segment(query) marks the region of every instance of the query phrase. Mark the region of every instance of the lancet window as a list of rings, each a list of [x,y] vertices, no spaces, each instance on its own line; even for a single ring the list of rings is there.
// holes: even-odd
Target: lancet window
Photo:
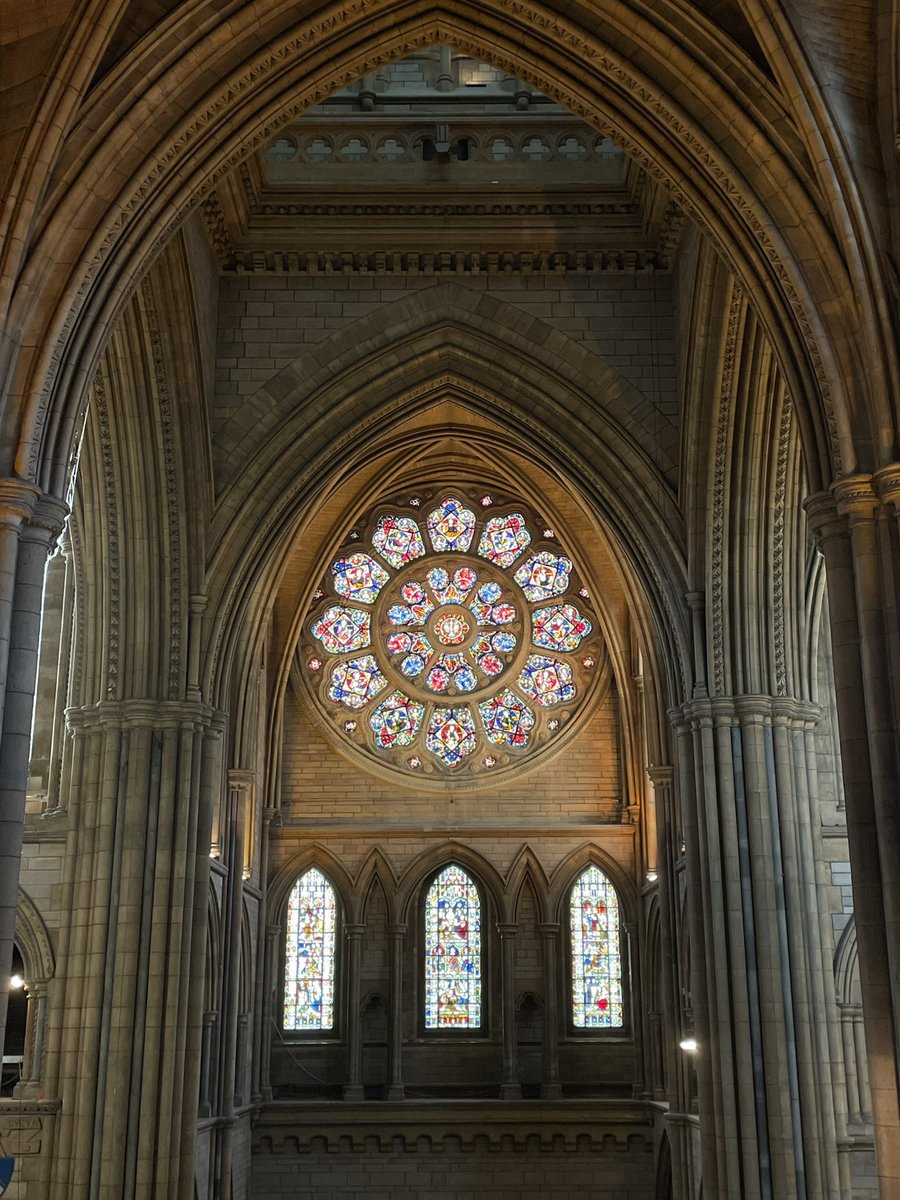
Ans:
[[[449,1031],[481,1030],[483,1024],[482,981],[483,967],[482,908],[478,887],[460,866],[451,863],[440,871],[427,890],[424,906],[424,1025],[426,1030]]]
[[[338,906],[334,888],[322,872],[314,866],[299,877],[292,888],[287,906],[283,1020],[283,1028],[288,1031],[331,1031],[335,1025],[335,990]]]
[[[570,893],[569,909],[571,960],[571,1024],[575,1029],[588,1030],[621,1028],[624,1024],[622,965],[619,906],[616,890],[608,878],[598,867],[591,865],[581,873]]]

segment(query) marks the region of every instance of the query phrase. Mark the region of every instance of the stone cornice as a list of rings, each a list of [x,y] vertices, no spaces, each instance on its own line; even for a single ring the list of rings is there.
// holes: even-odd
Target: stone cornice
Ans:
[[[60,1111],[62,1102],[58,1099],[32,1100],[7,1099],[0,1099],[0,1121],[6,1121],[21,1115],[26,1116],[41,1115],[39,1116],[53,1115]]]
[[[542,1102],[539,1106],[499,1101],[444,1100],[396,1102],[371,1100],[363,1104],[341,1103],[276,1102],[263,1106],[254,1122],[253,1152],[284,1154],[312,1149],[335,1150],[349,1143],[354,1152],[394,1150],[399,1138],[405,1150],[415,1150],[424,1142],[439,1152],[449,1140],[463,1152],[501,1148],[511,1140],[516,1149],[526,1149],[530,1139],[539,1138],[542,1149],[552,1149],[561,1136],[570,1150],[589,1142],[591,1151],[652,1150],[652,1111],[642,1104],[611,1100]]]
[[[396,838],[407,840],[412,836],[443,841],[454,838],[464,838],[468,841],[484,838],[508,837],[520,841],[525,834],[531,837],[560,837],[574,839],[590,838],[599,841],[612,837],[634,839],[637,829],[635,824],[545,825],[527,825],[520,822],[509,826],[492,823],[479,826],[471,823],[464,826],[409,824],[390,825],[354,823],[326,825],[319,823],[305,823],[300,819],[285,818],[273,836],[281,841],[288,839],[310,839],[317,841],[333,838],[374,838],[381,842]]]
[[[345,275],[444,275],[456,277],[461,275],[536,274],[558,275],[569,273],[657,273],[670,270],[670,261],[653,249],[534,251],[513,250],[468,252],[453,250],[418,252],[376,251],[363,253],[341,252],[307,252],[292,250],[251,250],[231,250],[219,264],[224,274],[284,274],[314,276]]]

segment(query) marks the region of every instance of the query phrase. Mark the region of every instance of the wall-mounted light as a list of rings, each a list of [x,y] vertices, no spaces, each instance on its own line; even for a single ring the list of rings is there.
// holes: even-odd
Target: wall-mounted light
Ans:
[[[24,978],[18,974],[13,974],[10,979],[9,986],[9,990],[21,990],[25,985]]]
[[[698,1047],[697,1041],[693,1038],[685,1038],[678,1043],[681,1050],[687,1053],[694,1053],[697,1051]]]
[[[651,870],[646,873],[646,881],[649,883],[654,883],[658,880],[658,875],[655,870]]]

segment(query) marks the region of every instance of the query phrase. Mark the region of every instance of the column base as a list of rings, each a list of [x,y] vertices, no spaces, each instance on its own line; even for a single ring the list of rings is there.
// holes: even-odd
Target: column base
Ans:
[[[500,1098],[503,1100],[516,1100],[521,1099],[521,1086],[517,1083],[503,1083],[500,1089]]]
[[[557,1100],[562,1098],[562,1087],[557,1081],[556,1083],[546,1083],[541,1085],[540,1092],[541,1099],[550,1100]]]
[[[355,1102],[359,1102],[365,1100],[365,1094],[363,1085],[359,1084],[346,1084],[343,1089],[342,1096],[342,1101]]]
[[[403,1084],[392,1084],[388,1086],[385,1097],[389,1101],[399,1101],[405,1099],[405,1090]]]

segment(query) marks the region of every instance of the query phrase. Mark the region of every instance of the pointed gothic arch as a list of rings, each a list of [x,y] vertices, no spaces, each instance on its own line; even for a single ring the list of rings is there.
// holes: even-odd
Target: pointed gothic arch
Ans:
[[[21,282],[22,308],[31,307],[32,271],[47,280],[60,258],[77,266],[60,268],[43,311],[31,320],[42,325],[44,352],[23,355],[13,391],[28,401],[29,417],[20,429],[19,456],[49,486],[62,490],[59,468],[66,458],[72,418],[47,406],[67,391],[74,372],[89,378],[109,323],[128,294],[136,267],[168,240],[189,205],[291,114],[389,57],[444,39],[527,79],[615,138],[662,178],[729,258],[780,345],[793,394],[817,398],[802,415],[814,486],[844,460],[854,460],[843,380],[862,377],[840,314],[830,329],[815,307],[847,275],[836,246],[808,198],[802,155],[796,145],[773,147],[764,127],[778,106],[768,81],[741,65],[730,80],[716,70],[704,27],[670,22],[664,56],[649,28],[628,26],[628,42],[611,6],[604,26],[605,40],[549,7],[510,6],[497,0],[473,13],[461,5],[453,12],[412,13],[393,3],[390,35],[372,12],[298,25],[273,3],[272,42],[260,48],[257,24],[231,23],[226,44],[197,2],[192,36],[185,42],[185,26],[170,20],[148,63],[141,45],[125,56],[92,96],[93,120],[80,125],[69,161],[99,166],[92,142],[136,183],[121,190],[120,173],[98,169],[107,191],[90,206],[101,235],[71,245],[77,226],[51,189],[47,200],[58,208]],[[232,76],[226,93],[200,103],[200,80],[187,67],[199,58]],[[709,89],[716,93],[718,114],[743,135],[724,141],[707,129]],[[77,166],[60,180],[75,211],[85,206]],[[548,25],[556,30],[553,73],[547,71],[540,49]],[[871,308],[863,321],[869,342],[889,345]],[[675,70],[682,84],[682,110],[664,101]],[[143,98],[149,93],[169,95],[181,121]],[[877,428],[882,397],[875,386],[868,390],[871,429]],[[26,193],[17,210],[26,227],[33,222],[33,201]],[[851,229],[849,192],[834,215]],[[201,159],[196,148],[201,132],[213,155]],[[830,264],[810,281],[805,263]],[[324,57],[298,53],[313,43]],[[786,240],[772,231],[789,227]],[[72,395],[76,412],[83,397]]]

